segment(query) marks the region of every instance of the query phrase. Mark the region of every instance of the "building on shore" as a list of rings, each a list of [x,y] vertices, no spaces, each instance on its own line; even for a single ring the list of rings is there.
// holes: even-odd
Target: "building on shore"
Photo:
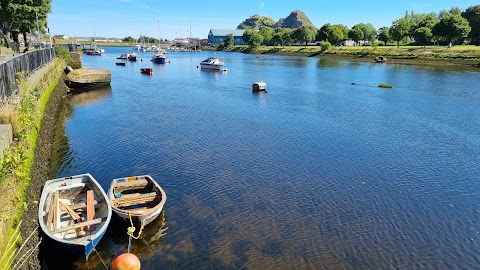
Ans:
[[[243,41],[243,34],[245,30],[243,29],[211,29],[209,32],[208,37],[208,41],[211,45],[215,45],[222,44],[224,43],[228,34],[232,34],[234,38],[234,45],[244,45],[249,44]]]

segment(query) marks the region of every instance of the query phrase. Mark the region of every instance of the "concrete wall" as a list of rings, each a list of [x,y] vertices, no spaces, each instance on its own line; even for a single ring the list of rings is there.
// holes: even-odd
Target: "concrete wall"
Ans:
[[[9,148],[12,142],[13,136],[12,128],[11,124],[3,124],[1,125],[0,126],[0,155],[3,155],[4,151],[4,150]]]

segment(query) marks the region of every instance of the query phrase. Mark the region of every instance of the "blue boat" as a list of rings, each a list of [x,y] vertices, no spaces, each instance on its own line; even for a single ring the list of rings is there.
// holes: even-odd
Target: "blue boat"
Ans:
[[[46,235],[63,249],[68,251],[74,255],[84,255],[86,260],[92,252],[105,233],[110,222],[112,214],[111,204],[102,188],[94,178],[88,173],[79,175],[55,179],[46,181],[41,196],[39,206],[39,222],[43,232]]]
[[[157,53],[152,57],[151,61],[158,64],[165,64],[166,62],[166,58],[165,54],[161,53]]]

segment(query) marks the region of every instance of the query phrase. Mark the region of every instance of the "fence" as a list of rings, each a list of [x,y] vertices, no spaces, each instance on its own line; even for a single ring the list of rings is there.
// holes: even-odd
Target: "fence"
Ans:
[[[0,64],[0,98],[8,97],[15,93],[17,87],[16,82],[18,72],[24,72],[25,76],[27,76],[34,71],[45,64],[49,62],[55,58],[55,48],[46,48],[48,49],[43,49],[25,53],[17,56],[7,61]]]

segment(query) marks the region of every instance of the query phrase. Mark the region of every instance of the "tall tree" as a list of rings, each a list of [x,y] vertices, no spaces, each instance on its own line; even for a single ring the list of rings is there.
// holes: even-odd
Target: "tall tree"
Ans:
[[[259,46],[263,41],[263,36],[258,33],[255,30],[254,33],[250,36],[249,41],[249,43],[250,47],[255,48]]]
[[[283,45],[284,44],[284,40],[283,37],[285,33],[286,29],[286,28],[279,27],[274,29],[274,33],[271,40],[274,44],[274,46],[279,43]]]
[[[471,30],[469,34],[470,40],[478,46],[480,45],[480,5],[474,5],[476,6],[472,6],[468,7],[462,14],[462,18],[463,17],[468,20]]]
[[[425,27],[420,27],[414,30],[413,36],[417,42],[418,41],[420,44],[424,45],[424,48],[426,48],[426,44],[431,41],[433,34],[432,36],[432,32],[431,28]]]
[[[332,25],[328,23],[321,27],[317,32],[316,39],[318,41],[328,41],[332,44],[337,45],[342,41],[347,39],[349,30],[345,25],[338,24]]]
[[[471,29],[467,20],[457,13],[449,14],[445,16],[434,26],[433,31],[434,34],[444,39],[445,41],[454,43],[462,40],[467,37]]]
[[[410,25],[408,18],[404,17],[394,21],[390,29],[389,33],[391,38],[397,42],[397,47],[399,47],[399,44],[401,40],[409,35]]]
[[[224,42],[224,46],[226,47],[230,47],[234,45],[234,37],[232,33],[228,33],[230,34],[227,34]]]
[[[316,36],[316,40],[319,41],[327,41],[328,39],[328,34],[331,30],[332,26],[330,23],[326,23],[319,29],[318,30]]]
[[[384,42],[385,46],[386,46],[388,41],[390,41],[389,27],[381,27],[379,30],[378,36],[378,40]]]
[[[317,30],[312,26],[308,26],[302,25],[294,30],[293,35],[296,41],[301,42],[299,43],[305,42],[305,49],[307,44],[307,43],[312,41],[316,38],[315,37]]]
[[[332,26],[332,30],[328,33],[328,40],[330,43],[338,46],[340,42],[344,41],[344,40],[348,39],[348,34],[349,30],[347,26],[340,24],[336,24]]]
[[[359,41],[364,39],[364,33],[359,25],[355,25],[348,33],[348,37],[351,39],[357,44]]]
[[[2,26],[2,31],[5,36],[10,32],[11,32],[14,42],[18,42],[19,33],[22,33],[26,38],[26,33],[29,33],[31,28],[37,30],[37,26],[41,33],[45,33],[45,29],[47,26],[47,16],[51,11],[51,0],[0,0],[0,19]]]
[[[259,34],[262,35],[263,39],[263,43],[266,44],[270,42],[273,36],[274,32],[274,31],[271,27],[261,26],[259,30]]]
[[[293,29],[287,28],[282,28],[285,30],[282,30],[282,40],[283,44],[288,44],[292,42],[293,38]]]
[[[247,29],[249,30],[245,30],[243,34],[242,38],[244,42],[249,43],[250,41],[251,36],[255,33],[256,33],[256,31],[252,29]]]

